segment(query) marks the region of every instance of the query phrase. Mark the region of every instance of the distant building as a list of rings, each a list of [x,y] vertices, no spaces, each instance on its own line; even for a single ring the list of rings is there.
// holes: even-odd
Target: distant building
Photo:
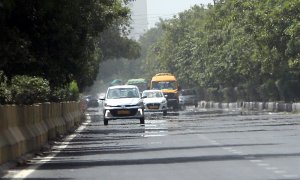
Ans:
[[[132,28],[129,38],[135,39],[136,40],[148,30],[148,26],[147,11],[147,0],[137,0],[130,2],[129,6],[132,12],[131,16],[132,20],[131,27],[132,25]]]

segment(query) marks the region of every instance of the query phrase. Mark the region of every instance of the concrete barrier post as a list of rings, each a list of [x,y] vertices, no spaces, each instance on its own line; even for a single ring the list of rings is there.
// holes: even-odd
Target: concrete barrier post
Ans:
[[[243,102],[243,109],[249,110],[249,102]]]
[[[293,103],[292,106],[292,111],[296,113],[299,113],[300,111],[300,103]]]
[[[269,102],[267,103],[266,104],[266,110],[270,111],[271,112],[275,112],[276,110],[276,103],[274,102]]]
[[[263,111],[265,107],[264,103],[265,104],[264,102],[258,102],[257,107],[258,105],[258,110],[261,111]]]
[[[35,125],[38,129],[39,135],[39,147],[41,147],[47,142],[48,138],[48,129],[44,121],[43,122],[42,108],[41,104],[37,104],[34,106],[35,118]]]
[[[288,112],[292,112],[292,103],[286,103],[286,111]]]
[[[65,122],[62,115],[62,103],[56,103],[55,114],[56,112],[56,118],[58,122],[59,126],[59,134],[61,135],[65,134],[66,130],[65,132]]]
[[[68,131],[72,129],[73,129],[74,125],[74,120],[75,122],[74,116],[73,118],[71,108],[72,104],[71,103],[73,102],[69,102],[67,103],[63,103],[62,106],[63,117],[66,123],[66,130]]]
[[[26,153],[40,149],[48,140],[56,137],[61,134],[65,134],[68,130],[72,130],[77,124],[81,123],[82,118],[81,117],[80,104],[77,102],[69,102],[65,103],[47,103],[31,105],[32,106],[0,105],[0,165],[10,160],[13,160],[21,156]]]
[[[51,116],[51,108],[50,110],[51,106],[50,103],[43,103],[42,105],[41,103],[42,111],[42,119],[46,126],[47,130],[47,135],[48,139],[46,140],[49,140],[54,139],[56,134],[55,131],[55,125],[53,121],[53,118]]]
[[[0,164],[1,164],[9,160],[10,158],[10,153],[9,143],[5,136],[4,131],[6,131],[8,128],[8,123],[7,110],[7,106],[0,105]]]
[[[24,110],[23,116],[24,125],[24,129],[25,127],[27,134],[26,132],[27,139],[26,137],[28,144],[28,151],[31,151],[37,148],[38,146],[38,142],[37,138],[38,132],[36,127],[34,127],[34,111],[33,106],[24,106],[23,110]]]
[[[7,108],[8,111],[5,113],[9,113],[7,114],[8,122],[8,128],[5,132],[6,140],[7,138],[9,142],[10,154],[11,152],[10,159],[10,160],[15,159],[20,156],[24,154],[26,150],[26,145],[25,138],[22,132],[20,127],[22,126],[22,119],[19,117],[22,117],[17,110],[18,107],[15,105],[8,105]]]
[[[55,127],[54,125],[55,129],[55,137],[56,137],[61,134],[62,134],[62,122],[60,122],[60,116],[58,108],[59,110],[59,103],[51,103],[50,107],[51,113],[51,121],[54,123]]]
[[[75,120],[75,125],[77,126],[82,123],[83,118],[82,120],[82,114],[80,110],[80,102],[73,102],[74,114],[75,118],[74,116]]]
[[[221,103],[221,108],[224,109],[228,109],[229,107],[228,103]]]

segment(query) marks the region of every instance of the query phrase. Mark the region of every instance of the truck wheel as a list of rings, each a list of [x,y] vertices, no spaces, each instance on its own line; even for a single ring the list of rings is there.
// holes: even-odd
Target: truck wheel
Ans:
[[[163,116],[167,116],[167,110],[164,110],[163,112]]]
[[[145,121],[143,116],[141,119],[140,117],[140,124],[145,124]]]
[[[104,117],[104,125],[108,125],[108,119],[105,119]]]

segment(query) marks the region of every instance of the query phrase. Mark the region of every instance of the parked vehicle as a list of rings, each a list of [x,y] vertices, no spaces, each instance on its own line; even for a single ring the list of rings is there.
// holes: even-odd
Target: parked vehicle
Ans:
[[[154,89],[161,90],[165,94],[163,95],[167,95],[167,103],[168,107],[172,107],[174,111],[179,109],[179,95],[180,87],[177,81],[175,76],[170,73],[159,73],[152,77],[150,88],[150,89]]]
[[[99,107],[99,102],[97,97],[93,96],[87,96],[86,101],[87,101],[87,105],[88,109],[90,106],[92,108]]]
[[[179,102],[180,106],[184,108],[185,106],[192,105],[196,107],[198,107],[198,102],[199,100],[198,95],[195,89],[182,89],[179,96]]]
[[[168,107],[167,106],[167,100],[165,96],[161,90],[146,90],[142,92],[142,97],[144,97],[143,101],[144,103],[145,111],[152,112],[163,112],[163,115],[166,116],[167,114]]]
[[[108,125],[108,121],[110,120],[121,119],[138,119],[140,120],[140,124],[144,124],[144,105],[139,90],[137,86],[129,85],[121,85],[117,86],[113,86],[109,87],[105,96],[99,99],[104,100],[103,114],[104,118],[104,125]]]

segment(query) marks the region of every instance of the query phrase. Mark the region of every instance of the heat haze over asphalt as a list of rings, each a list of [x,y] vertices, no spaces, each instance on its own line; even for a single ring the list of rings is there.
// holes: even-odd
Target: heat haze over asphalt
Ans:
[[[147,114],[145,125],[140,125],[138,120],[121,120],[111,121],[107,127],[103,125],[101,112],[88,112],[87,121],[78,131],[63,142],[57,142],[48,156],[34,158],[28,167],[12,170],[4,179],[24,178],[33,179],[108,179],[136,180],[171,179],[177,180],[200,179],[208,180],[213,179],[263,179],[277,179],[300,179],[300,115],[296,114],[256,113],[243,113],[239,110],[231,111],[197,109],[190,107],[183,111],[175,113],[170,113],[165,117],[160,114]]]

